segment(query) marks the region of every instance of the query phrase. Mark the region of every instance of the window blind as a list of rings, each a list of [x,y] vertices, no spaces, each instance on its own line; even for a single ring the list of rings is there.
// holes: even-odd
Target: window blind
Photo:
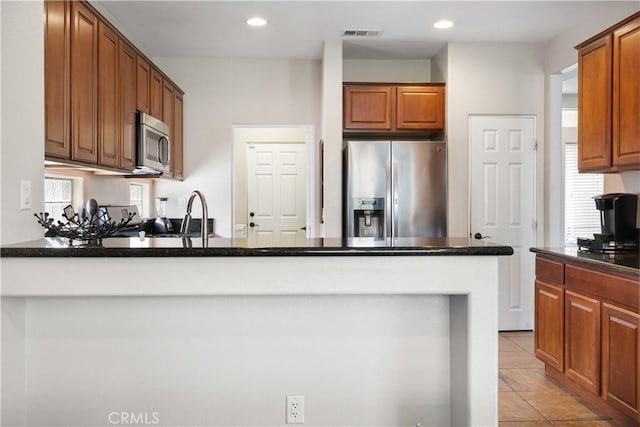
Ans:
[[[603,174],[579,174],[577,167],[577,143],[565,143],[565,244],[575,246],[577,237],[584,237],[593,238],[593,234],[601,232],[599,212],[592,197],[603,193]]]

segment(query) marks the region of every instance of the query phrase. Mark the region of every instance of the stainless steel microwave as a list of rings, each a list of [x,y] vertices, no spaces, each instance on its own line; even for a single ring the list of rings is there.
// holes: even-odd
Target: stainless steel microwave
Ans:
[[[161,121],[143,112],[139,112],[137,116],[138,121],[137,134],[137,149],[136,172],[141,173],[147,173],[160,172],[164,174],[171,174],[171,144],[169,136],[169,127]]]

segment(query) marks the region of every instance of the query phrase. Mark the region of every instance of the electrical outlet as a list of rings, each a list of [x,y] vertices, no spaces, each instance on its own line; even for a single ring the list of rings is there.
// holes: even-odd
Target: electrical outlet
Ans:
[[[286,396],[286,424],[304,424],[304,396]]]
[[[31,180],[20,180],[20,210],[27,210],[31,209]]]

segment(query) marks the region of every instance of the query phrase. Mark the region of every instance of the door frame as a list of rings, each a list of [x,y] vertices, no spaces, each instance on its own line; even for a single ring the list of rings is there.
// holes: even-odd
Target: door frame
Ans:
[[[318,180],[319,172],[318,158],[319,144],[315,144],[313,125],[307,124],[298,125],[294,124],[253,124],[249,125],[232,125],[232,131],[233,141],[232,145],[231,184],[231,226],[232,236],[236,237],[236,201],[239,196],[247,200],[247,187],[242,191],[236,180],[236,168],[241,167],[246,175],[247,166],[246,155],[239,156],[239,149],[246,153],[247,145],[251,143],[287,143],[275,135],[264,139],[247,141],[238,135],[238,131],[246,129],[258,130],[263,129],[271,133],[280,129],[284,131],[294,129],[304,131],[304,141],[306,149],[306,183],[305,187],[306,199],[305,205],[306,211],[307,237],[314,237],[319,235],[319,222],[317,214],[320,201],[318,188],[319,188]],[[243,157],[244,161],[240,163],[239,159]],[[245,237],[249,231],[245,229]],[[239,190],[243,194],[236,194]]]
[[[543,237],[544,235],[542,216],[540,209],[544,209],[543,196],[543,182],[538,178],[544,175],[544,171],[537,170],[545,162],[539,162],[538,156],[545,156],[539,141],[539,135],[538,131],[539,121],[536,114],[468,114],[467,121],[467,143],[468,163],[467,167],[468,187],[467,211],[469,239],[473,239],[472,216],[472,146],[471,123],[472,118],[529,118],[533,120],[533,132],[534,146],[530,151],[532,158],[533,201],[533,208],[532,217],[535,227],[532,226],[532,238],[531,247],[537,246],[537,241],[544,241]],[[503,258],[499,261],[499,270],[506,268],[507,259]],[[534,276],[531,279],[531,288],[534,284],[535,274],[535,264],[533,271]],[[535,306],[532,309],[535,318]]]

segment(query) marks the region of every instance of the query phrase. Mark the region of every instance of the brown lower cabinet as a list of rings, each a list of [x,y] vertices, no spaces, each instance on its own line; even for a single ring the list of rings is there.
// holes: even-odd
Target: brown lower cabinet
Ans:
[[[566,290],[565,295],[565,309],[564,313],[565,321],[565,375],[593,393],[598,394],[600,390],[600,301],[584,296],[578,293]]]
[[[538,254],[536,260],[535,303],[535,324],[534,339],[536,356],[545,363],[547,374],[579,394],[623,425],[636,426],[640,425],[640,282],[637,277],[601,271],[577,260],[559,258]]]
[[[617,307],[611,304],[604,303],[602,312],[603,316],[602,331],[602,396],[610,404],[633,418],[640,420],[639,409],[640,381],[638,381],[640,373],[640,338],[639,329],[640,317],[637,313]]]

